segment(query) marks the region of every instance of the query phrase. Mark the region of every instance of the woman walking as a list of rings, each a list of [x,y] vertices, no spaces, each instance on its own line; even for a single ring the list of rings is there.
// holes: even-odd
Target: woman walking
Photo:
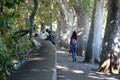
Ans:
[[[70,41],[70,48],[72,51],[72,56],[73,62],[76,62],[76,56],[77,44],[77,33],[74,31],[72,34]]]

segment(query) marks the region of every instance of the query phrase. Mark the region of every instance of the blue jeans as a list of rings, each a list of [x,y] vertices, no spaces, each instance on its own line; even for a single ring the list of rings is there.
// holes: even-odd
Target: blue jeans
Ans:
[[[77,48],[76,47],[72,47],[72,58],[75,59],[76,57],[76,52]]]

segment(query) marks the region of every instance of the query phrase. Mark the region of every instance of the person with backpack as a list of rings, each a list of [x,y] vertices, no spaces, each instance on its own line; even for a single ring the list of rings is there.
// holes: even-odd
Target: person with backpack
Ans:
[[[73,32],[70,40],[70,48],[72,51],[72,56],[73,62],[76,62],[76,57],[77,45],[77,34],[74,30]]]

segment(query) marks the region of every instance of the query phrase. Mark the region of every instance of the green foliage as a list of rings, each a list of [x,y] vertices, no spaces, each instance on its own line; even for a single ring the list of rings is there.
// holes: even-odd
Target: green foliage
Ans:
[[[1,52],[7,52],[7,46],[5,45],[4,41],[0,35],[0,50]],[[4,56],[6,56],[6,54],[3,54]],[[1,53],[2,54],[2,53]]]
[[[27,36],[20,38],[17,42],[17,50],[15,51],[20,52],[22,51],[22,53],[26,53],[31,50],[32,46],[32,45],[31,41],[30,41],[28,36]]]
[[[12,25],[14,21],[13,19],[14,19],[16,14],[15,9],[16,11],[17,5],[18,5],[26,0],[5,0],[1,2],[0,6],[2,11],[1,10],[0,17],[0,32],[1,30],[5,30],[7,29],[5,28],[12,29],[11,27],[11,23]]]
[[[5,0],[4,3],[4,4],[7,8],[11,8],[15,9],[15,6],[21,4],[19,3],[26,1],[24,0]]]
[[[4,16],[0,16],[0,26],[1,24],[0,29],[3,29],[4,26],[4,29],[7,28],[9,29],[10,27],[11,20],[14,15],[15,14],[12,13],[8,14]]]
[[[6,77],[6,71],[8,75],[9,74],[14,70],[13,64],[13,60],[17,60],[19,59],[10,55],[14,55],[16,53],[24,53],[23,56],[29,51],[31,50],[32,46],[32,44],[27,35],[21,38],[21,37],[17,35],[21,35],[19,34],[15,35],[14,33],[17,31],[24,30],[28,30],[29,28],[29,18],[33,9],[34,3],[33,5],[33,0],[27,0],[29,1],[25,3],[26,0],[2,0],[2,2],[0,4],[0,38],[0,72],[0,80],[4,80]],[[44,22],[45,24],[49,25],[53,22],[57,20],[58,16],[58,12],[61,11],[62,11],[61,3],[57,0],[38,0],[38,4],[39,4],[37,12],[35,16],[35,18],[34,22],[37,27],[40,23],[40,22]],[[92,6],[93,0],[80,0],[81,3],[86,11],[91,13],[90,10],[92,10]],[[72,8],[74,6],[79,5],[77,1],[75,0],[69,0],[68,4],[69,6],[67,7]],[[23,59],[24,57],[20,58]],[[37,28],[36,26],[35,30]]]
[[[55,22],[53,21],[57,20],[57,14],[61,7],[60,3],[56,0],[41,0],[43,1],[39,1],[39,6],[38,11],[36,16],[40,16],[35,18],[38,18],[36,20],[40,22],[43,22],[48,25],[52,22]]]
[[[88,14],[90,17],[92,14],[92,12],[94,5],[93,6],[94,0],[80,0],[80,5],[82,5],[84,9]]]
[[[68,2],[69,6],[70,7],[72,7],[78,5],[80,4],[76,1],[78,0],[69,0],[69,4]]]
[[[41,21],[45,21],[44,22],[49,24],[51,20],[51,15],[50,15],[52,11],[51,10],[51,5],[50,1],[44,0],[46,1],[42,1],[41,0],[40,5],[38,10],[40,11],[40,15],[37,16],[40,16]]]
[[[0,35],[0,62],[1,60],[0,65],[0,75],[1,77],[0,80],[1,80],[1,78],[4,78],[8,75],[12,73],[14,71],[14,67],[13,60],[18,60],[19,62],[19,59],[25,59],[24,55],[25,57],[28,51],[29,52],[31,50],[32,46],[32,44],[28,37],[29,36],[21,37],[23,38],[18,38],[17,36],[15,37],[16,36],[12,34],[11,35],[9,31],[8,34],[1,35],[3,36],[1,37]],[[23,57],[16,57],[15,53],[23,53],[22,56]],[[6,74],[7,72],[7,75]]]
[[[30,10],[27,8],[26,7],[25,3],[22,3],[26,0],[3,0],[0,4],[1,11],[0,12],[0,80],[5,80],[7,76],[8,76],[15,70],[14,67],[13,60],[19,60],[17,59],[19,58],[15,57],[15,53],[18,52],[26,53],[31,50],[32,46],[32,44],[30,40],[29,41],[28,36],[23,37],[21,38],[14,34],[14,32],[22,29],[27,29],[28,27],[27,21],[26,20],[26,16],[27,18],[26,13]]]
[[[4,80],[7,75],[13,72],[14,68],[13,67],[12,61],[10,57],[10,53],[9,52],[6,44],[5,43],[7,40],[3,38],[0,36],[0,77],[1,75],[0,80]],[[4,42],[4,40],[5,40],[5,41]]]

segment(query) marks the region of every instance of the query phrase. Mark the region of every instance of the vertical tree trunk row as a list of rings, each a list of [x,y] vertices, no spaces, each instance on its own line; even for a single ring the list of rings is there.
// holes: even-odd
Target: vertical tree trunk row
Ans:
[[[75,11],[77,16],[76,15],[77,19],[77,23],[76,21],[77,25],[76,24],[77,27],[77,31],[78,39],[78,43],[77,46],[78,44],[77,50],[77,54],[80,56],[84,56],[84,54],[86,50],[87,43],[89,31],[90,26],[89,23],[89,18],[85,11],[84,10],[82,6],[82,4],[78,5],[80,6],[74,6]]]
[[[90,62],[95,63],[93,62],[97,63],[95,62],[100,62],[100,55],[102,43],[102,31],[103,25],[104,11],[104,0],[95,0],[94,3],[94,7],[92,17],[91,28],[90,29],[88,41],[87,46],[85,57],[84,63],[85,62]]]
[[[101,1],[97,0],[96,6],[96,10],[94,24],[94,31],[93,44],[93,50],[92,48],[93,52],[93,56],[94,55],[92,58],[93,60],[92,61],[96,60],[94,61],[96,62],[100,62],[100,55],[102,47],[102,30],[103,26],[104,12],[104,2],[106,1],[102,0],[99,0]]]
[[[98,71],[103,72],[118,73],[120,72],[120,65],[119,52],[119,48],[120,44],[119,46],[120,40],[120,18],[119,20],[120,16],[120,1],[118,0],[109,0],[108,15],[107,25],[105,31],[106,31],[105,34],[103,42],[103,48],[102,46],[103,51],[102,49],[102,55],[101,53],[102,58]]]
[[[68,48],[69,47],[69,43],[70,39],[73,29],[74,17],[74,13],[73,9],[68,7],[68,2],[60,0],[59,2],[60,2],[62,9],[63,10],[59,13],[63,13],[58,15],[61,17],[58,21],[58,27],[57,31],[59,31],[56,33],[60,33],[57,35],[61,36],[59,38],[59,40],[57,36],[57,40],[56,40],[58,44],[62,47],[64,47]]]
[[[93,46],[93,41],[94,27],[94,22],[95,18],[96,8],[97,0],[95,0],[94,5],[94,7],[92,17],[92,21],[89,34],[87,45],[86,53],[85,54],[85,58],[83,62],[90,62],[92,60],[93,52],[92,50]]]

